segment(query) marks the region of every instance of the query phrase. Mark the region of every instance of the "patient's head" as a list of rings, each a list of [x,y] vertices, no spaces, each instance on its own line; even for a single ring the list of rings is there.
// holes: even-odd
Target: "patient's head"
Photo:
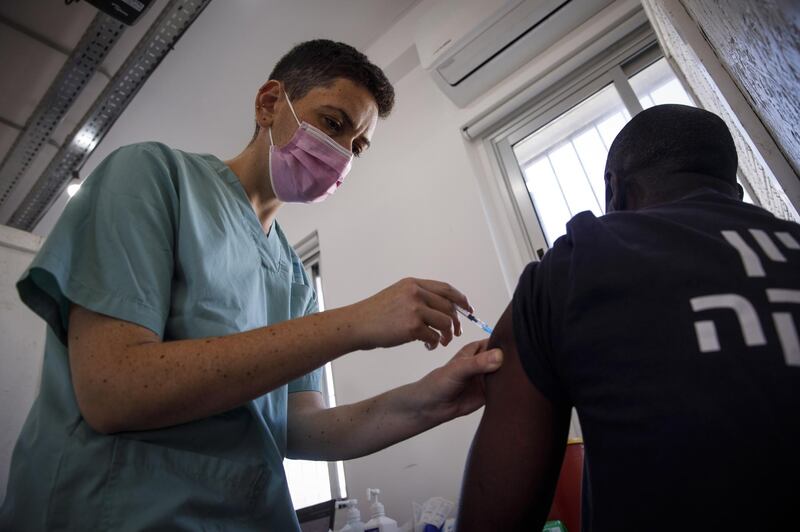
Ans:
[[[737,155],[731,134],[723,120],[716,115],[704,110],[682,105],[659,105],[640,112],[622,129],[613,142],[608,155],[605,172],[607,212],[618,210],[632,210],[679,198],[700,188],[711,188],[732,196],[741,198],[741,189],[736,181]]]

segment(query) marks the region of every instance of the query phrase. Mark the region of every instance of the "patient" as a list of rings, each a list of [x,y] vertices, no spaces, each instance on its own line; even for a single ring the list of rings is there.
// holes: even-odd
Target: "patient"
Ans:
[[[776,530],[797,522],[800,430],[800,225],[777,219],[759,207],[743,203],[736,180],[737,156],[731,135],[723,121],[708,111],[666,104],[643,111],[627,124],[611,146],[605,170],[607,215],[597,218],[587,211],[577,215],[567,224],[567,231],[539,263],[531,263],[521,276],[512,302],[501,318],[490,341],[505,352],[506,362],[497,373],[486,378],[487,403],[466,467],[458,524],[460,531],[541,530],[549,510],[566,443],[571,407],[577,408],[586,446],[582,501],[582,527],[591,531]]]

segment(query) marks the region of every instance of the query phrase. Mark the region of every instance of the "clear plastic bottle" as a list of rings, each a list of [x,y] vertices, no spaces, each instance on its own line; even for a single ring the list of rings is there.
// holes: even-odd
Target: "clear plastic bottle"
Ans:
[[[365,524],[364,532],[398,532],[398,527],[396,521],[387,517],[385,514],[384,506],[378,501],[379,489],[367,488],[367,498],[372,503],[370,508],[371,512],[371,519]]]

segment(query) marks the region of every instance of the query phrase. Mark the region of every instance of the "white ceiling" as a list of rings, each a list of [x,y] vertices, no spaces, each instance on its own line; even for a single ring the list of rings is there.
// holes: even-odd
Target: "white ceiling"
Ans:
[[[180,144],[186,149],[193,149],[183,141],[196,140],[195,151],[230,152],[234,147],[229,135],[219,136],[208,133],[235,120],[241,123],[242,137],[248,137],[249,103],[258,87],[266,78],[273,64],[293,45],[308,39],[321,37],[344,41],[363,51],[419,0],[213,0],[154,73],[103,142],[96,148],[95,155],[105,154],[121,143],[150,138]],[[68,54],[77,44],[98,11],[88,3],[79,1],[66,5],[63,0],[3,0],[0,4],[0,142],[0,161],[4,157],[61,68]],[[127,28],[52,136],[52,143],[44,147],[10,200],[15,209],[66,138],[169,0],[156,0],[146,14],[132,28]],[[187,138],[179,124],[189,116],[194,116],[207,134]]]

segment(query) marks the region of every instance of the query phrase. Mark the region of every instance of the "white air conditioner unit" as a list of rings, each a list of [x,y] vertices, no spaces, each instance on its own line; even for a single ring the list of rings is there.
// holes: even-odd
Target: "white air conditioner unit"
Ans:
[[[429,10],[422,16],[417,29],[416,44],[421,66],[430,72],[437,84],[459,107],[463,107],[552,45],[615,0],[431,0]]]

